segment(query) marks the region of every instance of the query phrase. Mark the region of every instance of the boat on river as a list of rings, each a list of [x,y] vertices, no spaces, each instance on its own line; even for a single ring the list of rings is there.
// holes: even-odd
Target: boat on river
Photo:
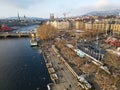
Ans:
[[[38,46],[38,42],[36,38],[36,34],[35,33],[31,34],[31,36],[30,43],[31,47]]]
[[[30,42],[31,47],[38,46],[38,44],[36,40],[35,39],[31,39]]]
[[[2,24],[0,28],[0,32],[8,32],[13,30],[13,28],[6,26],[8,25]]]

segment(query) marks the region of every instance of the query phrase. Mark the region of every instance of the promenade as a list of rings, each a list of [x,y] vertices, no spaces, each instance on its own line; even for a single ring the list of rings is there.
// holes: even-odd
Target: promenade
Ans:
[[[46,55],[47,61],[45,62],[50,63],[52,63],[53,68],[55,69],[55,73],[57,74],[58,78],[58,82],[56,83],[51,84],[50,86],[50,90],[82,90],[78,84],[77,77],[76,79],[73,75],[68,69],[64,63],[60,60],[60,56],[57,55],[52,48],[48,47],[50,48],[46,48],[45,53],[45,57]]]

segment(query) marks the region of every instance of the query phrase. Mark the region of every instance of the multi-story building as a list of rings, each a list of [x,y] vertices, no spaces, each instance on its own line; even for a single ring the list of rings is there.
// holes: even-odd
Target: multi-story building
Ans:
[[[55,20],[57,21],[50,22],[51,25],[58,29],[63,29],[61,30],[65,29],[69,29],[73,26],[70,25],[72,25],[70,21],[59,21]]]
[[[111,28],[110,28],[112,31],[114,36],[115,35],[120,36],[120,24],[111,24]]]
[[[119,19],[113,18],[109,18],[102,16],[104,17],[99,17],[91,16],[93,17],[86,16],[88,17],[80,17],[75,19],[74,17],[72,20],[69,20],[65,19],[67,20],[63,20],[59,21],[61,20],[55,20],[55,18],[53,22],[53,20],[50,20],[50,22],[48,22],[56,28],[61,29],[71,29],[71,28],[84,30],[88,30],[88,31],[90,30],[92,32],[97,32],[95,33],[103,32],[107,34],[110,33],[112,36],[112,34],[115,35],[119,35],[120,37],[120,19],[118,18]],[[53,14],[52,16],[51,14],[51,19],[52,19]]]
[[[85,30],[92,30],[93,29],[93,25],[92,22],[88,22],[86,23],[85,24]]]
[[[84,29],[85,28],[85,24],[83,20],[75,20],[75,28],[78,29]]]
[[[75,23],[75,28],[78,29],[80,28],[80,24],[79,20],[76,20]]]

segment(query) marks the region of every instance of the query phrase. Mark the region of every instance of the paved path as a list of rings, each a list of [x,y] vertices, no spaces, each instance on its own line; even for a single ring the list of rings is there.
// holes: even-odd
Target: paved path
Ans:
[[[59,78],[59,83],[54,85],[53,84],[52,90],[83,90],[79,88],[81,87],[77,86],[77,81],[72,74],[67,68],[64,64],[63,65],[57,56],[52,49],[48,50],[50,51],[49,55],[49,59],[50,59],[53,65],[57,72],[57,74]]]

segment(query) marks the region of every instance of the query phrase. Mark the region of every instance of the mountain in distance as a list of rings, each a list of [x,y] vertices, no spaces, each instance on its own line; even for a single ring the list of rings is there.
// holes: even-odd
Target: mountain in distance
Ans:
[[[120,9],[113,9],[115,10],[110,10],[98,11],[94,11],[84,14],[85,16],[92,15],[100,16],[111,15],[119,15],[120,13]]]
[[[33,17],[26,17],[26,19],[31,20],[29,19],[34,20],[46,20],[46,18]],[[6,19],[18,19],[18,17],[9,17]],[[20,17],[21,20],[25,19],[23,18],[25,17]]]

